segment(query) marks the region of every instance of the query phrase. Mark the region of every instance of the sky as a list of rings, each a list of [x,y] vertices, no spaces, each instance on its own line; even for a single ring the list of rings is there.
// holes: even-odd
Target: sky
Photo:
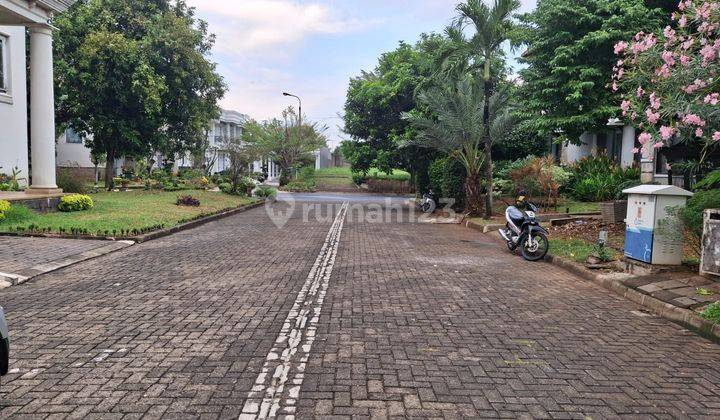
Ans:
[[[210,32],[216,34],[217,40],[211,59],[218,63],[218,70],[230,88],[220,104],[223,108],[238,111],[260,121],[277,116],[288,106],[297,106],[297,100],[283,96],[282,92],[286,91],[302,97],[303,112],[310,120],[329,127],[325,134],[332,149],[349,136],[341,132],[342,121],[341,116],[349,79],[358,75],[362,70],[371,71],[382,53],[395,49],[401,40],[414,43],[422,32],[441,32],[456,15],[454,8],[459,0],[188,0],[189,5],[196,7],[198,16],[208,22]],[[536,0],[522,0],[522,11],[530,11],[535,6]]]

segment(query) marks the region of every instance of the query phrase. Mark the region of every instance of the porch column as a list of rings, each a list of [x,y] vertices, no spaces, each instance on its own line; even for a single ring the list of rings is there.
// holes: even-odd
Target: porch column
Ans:
[[[31,103],[30,107],[32,183],[28,193],[49,193],[60,192],[56,184],[55,135],[54,104],[52,31],[49,26],[41,25],[36,25],[29,28],[30,38],[30,75]]]

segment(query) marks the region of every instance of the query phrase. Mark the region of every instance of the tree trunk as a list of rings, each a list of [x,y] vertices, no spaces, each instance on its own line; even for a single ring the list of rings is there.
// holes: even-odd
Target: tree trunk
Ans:
[[[491,219],[493,210],[493,199],[492,195],[493,189],[493,167],[491,145],[492,147],[492,140],[490,136],[490,98],[492,94],[493,84],[489,76],[489,60],[486,65],[484,88],[484,99],[483,122],[484,125],[483,140],[485,151],[485,179],[486,177],[485,211],[484,215],[485,219]]]
[[[466,208],[466,212],[471,215],[477,215],[481,214],[482,208],[482,192],[480,186],[480,173],[476,172],[472,173],[468,173],[465,180]]]
[[[107,153],[105,172],[105,188],[110,192],[114,187],[114,182],[113,180],[114,176],[115,150],[108,150]]]

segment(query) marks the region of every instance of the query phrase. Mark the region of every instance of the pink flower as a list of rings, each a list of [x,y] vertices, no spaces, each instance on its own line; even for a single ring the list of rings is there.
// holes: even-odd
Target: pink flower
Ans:
[[[662,55],[662,59],[663,59],[667,66],[674,66],[676,62],[671,51],[663,51]]]
[[[687,124],[693,125],[701,127],[705,126],[705,121],[695,114],[688,114],[683,117],[683,122]]]
[[[716,93],[714,93],[707,95],[704,99],[704,103],[706,104],[710,104],[714,106],[718,104],[720,101],[720,94]]]
[[[688,56],[683,54],[683,55],[680,56],[680,61],[683,66],[687,67],[689,64],[691,60]]]
[[[686,27],[687,23],[687,18],[684,14],[678,21],[679,27],[683,28]]]
[[[660,99],[654,91],[649,97],[650,105],[653,109],[657,110],[659,109],[661,105],[661,101]]]
[[[672,127],[662,126],[660,129],[660,133],[663,140],[668,140],[672,137],[676,130]]]
[[[720,131],[715,131],[712,137],[712,139],[715,141],[720,141]]]
[[[653,146],[654,149],[659,149],[663,147],[663,143],[657,142],[659,143],[654,143]]]
[[[656,74],[661,77],[663,78],[667,78],[671,76],[670,70],[667,64],[663,64],[660,68],[656,70]]]
[[[660,113],[654,113],[650,107],[646,111],[646,116],[648,120],[651,124],[655,124],[659,121],[660,117]]]
[[[624,100],[621,104],[621,108],[624,112],[628,112],[630,108],[631,104],[630,101]]]
[[[664,36],[669,40],[667,41],[672,41],[674,40],[676,36],[676,32],[670,26],[666,26],[663,33],[664,33]]]
[[[703,130],[701,128],[697,128],[695,131],[695,136],[698,137],[702,137],[703,135]]]
[[[713,60],[714,59],[716,55],[716,51],[713,45],[708,44],[703,47],[700,52],[703,58],[703,62],[706,63]]]
[[[621,42],[616,43],[614,47],[614,52],[617,56],[618,55],[622,53],[627,50],[628,44],[628,43],[624,41],[619,41]]]
[[[640,149],[636,147],[632,149],[632,154],[638,154],[640,153]]]
[[[645,145],[646,144],[652,140],[652,135],[646,132],[644,132],[639,135],[638,140],[641,145]]]
[[[636,112],[633,112],[631,115],[631,120],[635,121],[637,119],[638,115]]]
[[[689,38],[687,41],[683,42],[681,47],[682,47],[683,50],[687,50],[691,48],[694,43],[695,40],[693,38]]]
[[[645,92],[643,88],[639,86],[636,91],[637,95],[638,98],[642,98]]]

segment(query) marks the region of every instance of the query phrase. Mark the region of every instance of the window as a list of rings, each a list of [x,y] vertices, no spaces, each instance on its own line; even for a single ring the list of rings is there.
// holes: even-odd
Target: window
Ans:
[[[597,144],[598,154],[603,153],[615,160],[620,161],[622,144],[622,129],[615,129],[610,131],[602,132],[597,135]]]
[[[82,144],[83,142],[83,137],[70,128],[69,127],[66,131],[66,143],[77,144]]]
[[[9,89],[9,66],[8,43],[8,37],[0,34],[0,93],[7,93]]]

